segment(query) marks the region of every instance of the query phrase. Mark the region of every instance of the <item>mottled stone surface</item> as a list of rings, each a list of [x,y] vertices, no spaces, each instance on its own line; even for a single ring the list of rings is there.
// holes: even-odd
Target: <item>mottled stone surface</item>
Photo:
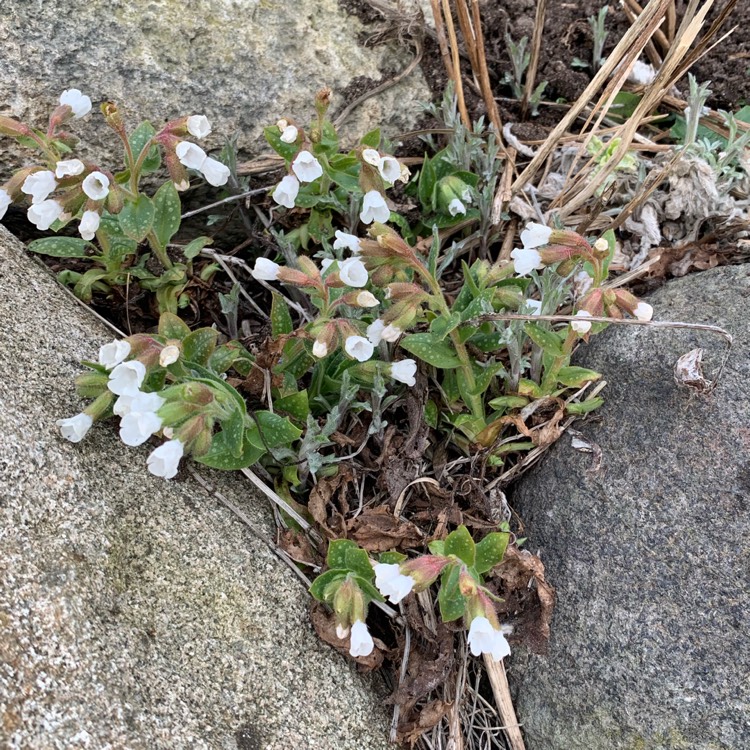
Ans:
[[[610,330],[595,339],[579,362],[603,373],[608,382],[605,405],[595,419],[579,428],[585,438],[599,445],[603,453],[601,468],[594,472],[592,456],[572,450],[566,436],[516,491],[512,502],[528,525],[529,549],[539,550],[558,596],[548,656],[514,659],[519,715],[526,728],[529,750],[737,750],[750,747],[750,395],[750,317],[746,311],[750,291],[750,266],[714,269],[671,282],[652,297],[657,319],[711,323],[723,326],[735,336],[735,345],[718,388],[707,398],[676,387],[671,370],[678,356],[698,346],[706,348],[707,371],[718,364],[723,350],[719,338],[693,331],[658,331],[635,328]]]
[[[62,90],[75,87],[92,96],[96,110],[70,130],[81,138],[85,154],[107,168],[116,168],[122,152],[118,139],[105,125],[97,107],[104,100],[117,101],[133,126],[142,118],[158,123],[183,115],[206,113],[215,128],[208,145],[221,146],[225,135],[240,131],[239,147],[250,153],[268,149],[260,138],[263,126],[274,123],[281,116],[291,116],[306,124],[314,114],[312,97],[319,88],[329,85],[334,91],[333,109],[343,108],[353,97],[349,85],[361,76],[371,80],[362,90],[368,90],[406,68],[414,51],[394,40],[380,46],[366,46],[361,42],[374,32],[334,0],[192,0],[188,3],[176,0],[44,0],[4,0],[0,17],[0,112],[42,127]],[[431,97],[418,68],[409,78],[362,104],[347,121],[345,131],[353,136],[380,125],[392,135],[411,126],[421,114],[421,104]],[[0,153],[5,152],[0,177],[5,177],[14,165],[31,159],[30,151],[18,151],[6,138],[0,144]]]
[[[53,421],[81,410],[72,384],[82,358],[91,358],[111,334],[23,253],[23,248],[0,226],[0,612],[0,747],[11,749],[83,748],[268,750],[315,749],[385,750],[388,724],[376,684],[359,676],[339,655],[316,640],[307,615],[307,595],[297,578],[231,512],[187,474],[170,483],[153,477],[144,469],[149,446],[131,450],[119,442],[113,425],[99,424],[76,446],[59,438]],[[272,518],[264,500],[239,478],[200,470],[269,537],[273,537]]]

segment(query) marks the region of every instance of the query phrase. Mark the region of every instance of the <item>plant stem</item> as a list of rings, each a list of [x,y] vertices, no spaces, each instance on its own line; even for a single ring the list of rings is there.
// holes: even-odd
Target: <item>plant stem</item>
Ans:
[[[168,255],[166,249],[161,246],[154,232],[151,230],[147,236],[147,239],[152,250],[159,260],[163,267],[167,270],[172,268],[173,264]]]

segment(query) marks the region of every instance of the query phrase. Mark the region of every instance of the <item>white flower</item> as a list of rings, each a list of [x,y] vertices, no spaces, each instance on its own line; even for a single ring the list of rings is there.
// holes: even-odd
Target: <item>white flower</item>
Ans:
[[[86,240],[92,240],[100,224],[100,215],[97,211],[91,210],[87,210],[83,214],[79,224],[79,232],[82,238]]]
[[[356,300],[357,306],[366,308],[371,307],[377,306],[379,302],[375,296],[371,292],[367,291],[361,291],[357,296]]]
[[[530,248],[522,248],[520,249],[514,249],[511,253],[511,257],[514,261],[514,270],[517,275],[522,276],[526,275],[533,270],[538,270],[545,267],[540,254],[537,250]]]
[[[369,341],[374,345],[376,345],[380,343],[382,339],[382,333],[385,327],[385,324],[383,320],[378,318],[367,327],[366,334]]]
[[[524,248],[528,249],[532,248],[536,248],[549,243],[552,229],[544,225],[530,221],[522,232],[520,237]]]
[[[164,347],[160,353],[159,360],[160,367],[166,367],[172,364],[178,360],[180,355],[180,348],[175,345],[169,345]]]
[[[354,657],[361,656],[367,656],[373,651],[374,643],[365,623],[360,620],[356,620],[353,624],[351,630],[350,651],[350,655]]]
[[[487,654],[491,655],[494,661],[500,661],[510,654],[510,647],[503,633],[499,630],[495,629],[486,617],[480,616],[474,618],[471,623],[468,636],[468,643],[473,655]]]
[[[375,579],[375,585],[382,594],[389,599],[391,603],[397,604],[412,591],[415,581],[411,576],[401,574],[399,564],[393,564],[379,563],[374,565]]]
[[[643,302],[639,302],[633,311],[633,315],[639,320],[644,321],[650,321],[653,316],[653,308],[650,304]]]
[[[83,191],[87,196],[93,200],[102,200],[107,197],[109,190],[109,186],[110,182],[107,176],[99,171],[96,171],[89,174],[84,180],[82,184]]]
[[[182,141],[177,144],[175,151],[178,158],[181,164],[190,169],[201,170],[205,161],[208,157],[203,149],[189,141]]]
[[[119,432],[122,442],[129,446],[134,447],[141,445],[161,429],[162,421],[160,417],[154,412],[142,412],[132,410],[122,418]]]
[[[374,345],[367,339],[361,336],[356,335],[347,337],[344,346],[346,353],[360,362],[364,362],[370,359],[374,352]]]
[[[378,166],[378,170],[382,178],[389,183],[395,183],[400,178],[402,170],[400,162],[395,158],[391,156],[383,156]]]
[[[415,376],[417,369],[417,364],[415,360],[411,359],[404,359],[391,364],[390,375],[395,380],[406,384],[413,387],[416,383]]]
[[[254,267],[250,274],[257,280],[266,280],[268,281],[277,280],[281,266],[274,262],[262,257],[256,259]]]
[[[98,358],[99,364],[110,370],[124,361],[131,351],[131,346],[127,341],[121,340],[114,340],[108,344],[104,345],[99,349]]]
[[[63,211],[62,205],[56,201],[50,199],[31,206],[26,213],[29,221],[37,226],[40,231],[45,231],[62,215]]]
[[[604,237],[600,237],[594,242],[594,247],[597,251],[602,252],[608,251],[609,247],[609,243]]]
[[[230,175],[230,169],[223,163],[211,157],[207,157],[204,161],[200,169],[207,182],[213,186],[218,187],[226,184]]]
[[[0,188],[0,220],[4,217],[8,207],[11,205],[12,201],[10,194],[4,189]]]
[[[350,632],[350,628],[343,626],[339,623],[336,626],[336,633],[338,638],[342,640],[348,637]]]
[[[296,177],[292,175],[286,175],[276,187],[272,195],[273,200],[277,203],[289,209],[294,208],[296,198],[299,192],[300,184]]]
[[[350,258],[339,264],[339,276],[342,282],[348,286],[355,288],[360,288],[365,286],[368,281],[368,273],[362,261],[357,258]]]
[[[594,279],[585,271],[580,271],[573,276],[573,290],[575,298],[579,298],[584,296],[592,286]]]
[[[298,129],[293,125],[286,125],[283,129],[283,131],[280,136],[280,140],[285,143],[290,144],[296,142],[298,135]]]
[[[466,210],[465,206],[463,202],[457,198],[455,198],[449,202],[448,209],[450,215],[454,217],[459,214],[462,215],[466,215]]]
[[[584,320],[580,321],[571,321],[570,325],[573,330],[579,333],[584,334],[589,332],[591,328],[591,322]],[[590,312],[583,310],[581,310],[576,313],[576,317],[584,318],[588,318],[592,317]]]
[[[171,480],[177,473],[180,459],[184,456],[184,446],[179,440],[173,439],[164,443],[152,451],[147,460],[147,465],[148,471],[156,476]]]
[[[71,442],[76,443],[80,442],[85,436],[91,427],[93,423],[92,417],[84,413],[80,413],[72,417],[56,421],[56,425],[60,428],[61,433],[63,437]]]
[[[289,124],[287,120],[282,118],[277,121],[276,126],[279,130],[279,131],[283,131],[288,125]]]
[[[85,168],[85,166],[81,160],[77,159],[70,159],[57,162],[56,167],[55,174],[57,178],[62,178],[70,176],[76,176],[82,174]]]
[[[371,165],[379,168],[381,163],[381,156],[379,152],[375,149],[371,148],[365,148],[362,153],[362,157],[365,162]]]
[[[59,99],[60,105],[67,105],[71,107],[75,119],[80,119],[91,111],[92,107],[92,103],[90,97],[83,95],[81,91],[77,89],[64,90]]]
[[[328,258],[323,258],[321,261],[321,269],[324,274],[330,266],[334,263],[334,259]]]
[[[316,339],[313,345],[312,352],[313,356],[317,358],[322,358],[326,356],[328,352],[328,347],[325,341],[320,340]]]
[[[527,309],[528,313],[532,315],[540,315],[541,311],[542,302],[539,300],[529,299],[525,299],[523,304]]]
[[[635,63],[628,73],[627,80],[631,83],[638,85],[649,85],[656,79],[656,72],[653,66],[649,63],[645,63],[638,59],[636,59]]]
[[[111,372],[107,386],[110,391],[116,395],[137,395],[144,380],[146,375],[146,368],[144,364],[137,360],[119,363]]]
[[[401,170],[399,178],[398,178],[401,182],[406,183],[410,180],[411,172],[407,165],[403,164],[401,166]]]
[[[322,167],[318,161],[311,152],[303,149],[297,156],[292,163],[292,169],[298,179],[302,182],[311,182],[319,178],[323,173]]]
[[[194,115],[187,118],[187,131],[193,136],[199,139],[207,137],[211,132],[211,126],[209,121],[205,115]]]
[[[343,232],[343,231],[338,230],[334,233],[336,238],[333,244],[333,249],[348,249],[355,255],[361,253],[361,246],[360,239],[355,235]]]
[[[366,224],[370,224],[374,222],[385,223],[390,219],[390,212],[382,195],[377,190],[371,190],[366,193],[363,200],[363,206],[360,215],[361,221]]]
[[[32,204],[39,204],[46,200],[51,193],[56,189],[57,185],[54,172],[47,170],[35,172],[27,176],[23,183],[21,190],[24,194],[32,196]]]
[[[143,413],[152,412],[157,412],[160,407],[167,402],[157,393],[139,391],[130,395],[120,395],[113,406],[113,413],[118,416],[123,417],[132,412],[139,412]]]
[[[399,327],[389,324],[382,330],[381,335],[382,339],[388,342],[396,342],[403,332]]]

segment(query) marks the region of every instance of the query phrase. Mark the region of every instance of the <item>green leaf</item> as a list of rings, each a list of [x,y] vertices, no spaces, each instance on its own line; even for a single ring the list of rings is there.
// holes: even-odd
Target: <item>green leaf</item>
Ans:
[[[437,404],[432,399],[426,402],[424,409],[424,419],[427,424],[434,429],[438,427],[439,411]]]
[[[430,325],[430,333],[438,340],[444,340],[447,335],[456,328],[461,322],[462,317],[460,313],[452,313],[450,316],[440,315],[434,319]]]
[[[370,581],[365,579],[358,575],[354,575],[353,580],[358,586],[367,600],[384,601],[384,597],[380,593]]]
[[[475,377],[475,387],[473,390],[466,388],[468,395],[473,396],[478,396],[483,394],[490,385],[495,377],[500,374],[505,372],[505,366],[500,362],[496,362],[492,359],[481,367],[475,364],[473,368]]]
[[[235,408],[229,418],[221,422],[222,430],[222,434],[226,435],[225,440],[227,448],[236,459],[242,456],[245,430],[245,415]]]
[[[512,396],[503,396],[495,398],[489,401],[489,405],[491,408],[499,411],[507,409],[522,408],[529,403],[529,399],[525,397],[510,395]]]
[[[308,397],[308,391],[305,389],[274,401],[274,407],[279,411],[285,412],[295,419],[305,423],[310,412]]]
[[[259,448],[274,448],[291,444],[301,436],[301,431],[286,417],[267,411],[257,411],[252,414],[256,423],[247,432],[248,439]]]
[[[380,563],[385,564],[399,564],[403,562],[407,559],[407,556],[398,552],[394,551],[388,551],[380,554],[378,559]]]
[[[604,399],[600,397],[594,397],[594,398],[578,403],[571,403],[566,405],[566,412],[571,414],[578,415],[585,414],[595,410],[601,406],[604,402]]]
[[[235,456],[231,448],[231,437],[224,430],[214,435],[209,451],[205,454],[195,458],[196,461],[212,468],[224,470],[237,470],[249,467],[258,461],[266,451],[255,446],[247,438],[247,430],[246,432],[241,455]]]
[[[356,546],[345,549],[345,567],[355,573],[360,577],[367,581],[372,581],[374,576],[374,572],[367,553],[365,550]]]
[[[431,333],[418,333],[404,336],[399,343],[403,349],[429,364],[442,369],[452,369],[460,366],[461,362],[454,350],[450,345]]]
[[[445,542],[442,540],[432,540],[428,545],[430,552],[434,555],[445,556]]]
[[[291,161],[295,157],[299,150],[299,146],[295,143],[289,144],[281,141],[281,133],[276,125],[264,128],[264,136],[271,147],[281,156],[287,161]]]
[[[574,366],[561,367],[557,375],[558,382],[569,387],[580,387],[588,382],[593,382],[601,378],[601,374],[590,369]]]
[[[145,194],[140,194],[137,200],[126,202],[122,210],[118,215],[120,226],[125,235],[138,242],[142,242],[145,238],[151,229],[153,224],[155,211],[153,202]]]
[[[347,550],[352,549],[357,549],[357,545],[353,541],[344,539],[330,541],[326,558],[326,564],[331,568],[342,570],[346,570]]]
[[[347,574],[347,570],[335,569],[331,569],[320,575],[314,580],[309,590],[311,595],[317,600],[322,602],[331,601],[334,591],[327,591],[330,585],[346,578]]]
[[[290,334],[293,330],[293,323],[288,306],[284,298],[279,293],[274,292],[272,296],[271,313],[272,336],[275,338],[281,335]]]
[[[87,249],[94,246],[89,241],[78,238],[58,236],[39,239],[32,242],[28,245],[28,249],[32,252],[43,254],[53,257],[64,258],[85,258],[89,257]]]
[[[470,534],[465,526],[461,525],[454,531],[449,534],[445,541],[445,555],[455,555],[470,567],[475,565],[476,551],[476,546]]]
[[[559,336],[552,332],[541,328],[538,324],[527,322],[524,326],[524,330],[531,340],[543,350],[551,354],[556,357],[563,357],[567,356],[562,348],[562,343]]]
[[[435,194],[437,178],[433,162],[425,156],[418,180],[418,197],[424,209],[430,211],[435,211]]]
[[[458,583],[460,572],[460,565],[451,565],[444,570],[441,580],[441,585],[438,596],[438,600],[440,608],[441,618],[444,622],[450,622],[458,619],[464,614],[465,608],[465,598],[461,595]]]
[[[493,532],[489,534],[476,545],[476,559],[475,568],[478,573],[482,574],[490,570],[502,561],[509,542],[510,534],[507,532]]]
[[[107,292],[110,288],[105,284],[101,283],[103,279],[108,275],[105,270],[93,268],[87,271],[82,275],[75,285],[73,290],[75,295],[85,302],[91,302],[94,290]]]
[[[158,327],[158,334],[168,339],[177,339],[181,341],[190,333],[190,329],[179,317],[171,313],[163,313],[160,317]]]
[[[362,137],[360,141],[361,145],[375,149],[379,148],[381,140],[381,131],[379,127],[370,131]]]
[[[165,248],[180,226],[181,218],[181,202],[177,191],[172,181],[168,180],[159,189],[153,198],[155,213],[153,224],[154,232],[161,246]]]
[[[218,339],[218,332],[214,329],[205,327],[197,330],[190,333],[184,338],[182,352],[185,359],[203,366],[207,365],[212,354],[216,347]]]
[[[213,243],[213,239],[206,236],[200,236],[191,241],[188,245],[183,248],[183,255],[187,260],[191,260],[198,256],[203,248]]]

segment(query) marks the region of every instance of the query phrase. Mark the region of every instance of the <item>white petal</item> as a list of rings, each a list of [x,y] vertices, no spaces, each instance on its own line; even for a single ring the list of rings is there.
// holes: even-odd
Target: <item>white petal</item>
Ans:
[[[108,177],[101,172],[95,171],[86,176],[82,184],[83,192],[91,199],[96,201],[105,199],[109,192],[109,186],[110,182]]]
[[[36,225],[40,231],[46,231],[58,219],[63,215],[63,207],[57,201],[49,199],[37,204],[33,204],[27,211],[27,216],[30,222]]]
[[[211,132],[211,126],[209,120],[203,115],[194,115],[187,118],[187,129],[190,134],[199,139],[207,137]]]
[[[351,630],[350,649],[350,655],[354,657],[361,656],[367,656],[373,651],[374,643],[365,623],[360,620],[358,620],[353,623]]]
[[[298,129],[293,125],[287,125],[283,130],[280,136],[281,141],[288,144],[295,143],[298,137]]]
[[[538,270],[544,267],[540,254],[535,248],[525,248],[515,249],[511,252],[511,257],[514,261],[514,271],[520,276],[526,275],[533,270]]]
[[[156,476],[162,477],[166,479],[171,479],[176,475],[179,467],[179,463],[184,454],[184,445],[178,440],[174,439],[166,442],[152,451],[147,460],[147,465],[148,471]]]
[[[382,333],[385,327],[385,322],[381,319],[376,319],[367,327],[366,334],[369,341],[374,345],[378,345],[382,339]]]
[[[89,241],[93,239],[100,224],[100,215],[97,211],[87,210],[83,214],[79,224],[79,232],[82,238]]]
[[[635,308],[633,314],[638,320],[645,321],[650,321],[653,316],[653,308],[650,304],[643,302],[639,302]]]
[[[534,222],[530,222],[521,233],[521,240],[523,247],[528,249],[542,246],[549,243],[552,229],[544,225]]]
[[[317,358],[322,358],[326,356],[328,352],[328,347],[325,341],[315,340],[312,350],[312,354]]]
[[[466,215],[466,210],[465,206],[459,198],[455,198],[448,204],[448,210],[451,216],[455,217],[457,215]]]
[[[278,279],[279,272],[281,267],[276,263],[265,258],[257,258],[253,270],[251,271],[251,275],[258,280],[265,280],[270,281]]]
[[[588,317],[592,317],[590,312],[583,310],[576,312],[576,317],[585,318],[581,321],[571,321],[570,325],[573,330],[579,333],[584,334],[589,332],[591,328],[591,322],[584,320]]]
[[[207,157],[201,166],[200,170],[208,183],[216,187],[222,186],[226,184],[231,173],[229,167],[217,160],[211,157]]]
[[[292,163],[292,169],[297,178],[302,182],[311,182],[319,178],[323,173],[322,167],[318,161],[310,151],[302,150],[297,156]]]
[[[70,89],[64,91],[61,95],[59,101],[61,105],[68,105],[72,109],[74,118],[78,119],[84,116],[90,112],[92,108],[92,103],[90,97],[82,94],[80,90],[76,89]]]
[[[363,223],[370,224],[374,222],[385,223],[390,219],[390,211],[382,195],[377,190],[371,190],[365,194],[360,218]]]
[[[121,340],[114,340],[108,344],[104,345],[99,349],[98,360],[100,364],[109,370],[113,369],[117,365],[124,361],[131,351],[131,346],[127,341]]]
[[[121,440],[127,445],[133,447],[141,445],[161,429],[162,421],[158,415],[152,412],[143,412],[131,411],[122,418],[119,432]]]
[[[384,156],[381,161],[378,168],[381,176],[385,182],[394,183],[401,177],[402,167],[398,160],[391,156]]]
[[[339,276],[342,282],[348,286],[355,288],[360,288],[365,286],[368,282],[368,274],[363,262],[357,258],[350,258],[339,264]]]
[[[0,188],[0,220],[4,217],[8,207],[11,205],[12,201],[10,194],[4,189]]]
[[[85,413],[81,413],[73,417],[59,420],[55,423],[60,429],[62,436],[71,442],[76,443],[80,442],[85,436],[91,427],[93,423],[92,417]]]
[[[276,187],[272,195],[273,200],[277,203],[287,208],[294,208],[296,198],[299,192],[300,184],[296,177],[292,175],[286,175]]]
[[[195,144],[188,141],[182,141],[177,144],[175,150],[176,154],[181,164],[190,169],[201,170],[205,161],[208,158],[204,150]]]
[[[347,336],[344,347],[347,354],[360,362],[364,362],[370,359],[374,352],[374,345],[367,339],[361,336]]]
[[[57,178],[62,178],[70,176],[76,176],[82,174],[85,168],[85,166],[81,160],[77,159],[70,159],[57,162],[56,167],[55,174]]]
[[[392,378],[397,381],[404,383],[413,387],[416,383],[415,377],[417,369],[417,364],[415,360],[411,359],[406,359],[392,363],[390,373]]]
[[[334,233],[336,238],[333,244],[333,249],[349,249],[354,254],[360,253],[361,249],[361,243],[359,238],[355,235],[343,232],[343,231],[338,230]]]
[[[111,372],[107,386],[110,391],[117,395],[135,395],[138,393],[146,375],[146,368],[144,364],[137,360],[131,360],[117,365]]]
[[[48,170],[41,170],[33,173],[27,176],[21,187],[21,191],[25,194],[32,196],[32,204],[38,204],[44,202],[48,197],[57,187],[57,181],[53,172]]]

